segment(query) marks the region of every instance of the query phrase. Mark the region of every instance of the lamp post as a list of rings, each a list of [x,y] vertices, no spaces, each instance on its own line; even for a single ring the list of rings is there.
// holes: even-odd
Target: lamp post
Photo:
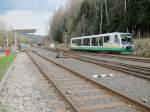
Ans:
[[[102,29],[103,19],[103,5],[102,0],[100,0],[101,8],[101,15],[100,28],[100,35],[102,33]]]

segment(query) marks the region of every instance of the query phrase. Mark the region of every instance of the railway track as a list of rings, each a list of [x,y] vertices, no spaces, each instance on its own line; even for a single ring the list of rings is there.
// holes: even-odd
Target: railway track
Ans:
[[[131,75],[142,78],[148,80],[150,80],[150,69],[149,67],[145,67],[133,65],[123,63],[115,62],[106,61],[94,58],[90,56],[76,53],[68,52],[64,52],[63,54],[70,57],[83,61],[85,61],[91,63],[96,64],[100,66],[104,66],[104,67],[112,69],[126,73],[130,75]]]
[[[150,67],[146,67],[134,65],[117,62],[114,62],[106,61],[95,58],[94,58],[90,55],[91,56],[87,55],[86,54],[88,53],[84,53],[74,52],[59,50],[62,51],[64,55],[77,59],[83,61],[95,64],[100,66],[104,66],[104,67],[119,71],[126,73],[130,75],[131,75],[142,78],[148,80],[150,80]],[[55,52],[57,51],[55,50],[51,50]]]
[[[73,105],[72,101],[70,101],[70,98],[69,100],[67,96],[66,98],[65,92],[61,90],[59,86],[51,79],[48,77],[46,72],[40,67],[36,61],[37,60],[34,60],[31,54],[32,53],[27,53],[28,57],[29,56],[32,61],[36,66],[39,70],[43,76],[45,80],[51,87],[51,91],[53,91],[53,93],[49,93],[52,95],[50,96],[56,99],[51,101],[50,102],[50,107],[52,108],[56,107],[56,110],[59,112],[74,112],[78,111],[78,108],[77,107]],[[57,103],[61,103],[62,106],[61,107],[56,105],[60,105]],[[66,106],[62,104],[64,104],[69,104]],[[59,99],[58,97],[59,95]]]
[[[149,58],[135,57],[134,56],[110,55],[110,54],[107,55],[107,54],[106,55],[105,54],[100,54],[99,56],[107,56],[108,57],[118,58],[118,59],[125,59],[125,60],[138,61],[140,62],[150,63],[150,59]],[[110,56],[109,55],[110,55]]]
[[[37,53],[30,52],[28,54],[41,71],[46,75],[51,82],[58,88],[60,92],[62,92],[65,97],[71,104],[75,109],[78,112],[92,112],[105,111],[109,112],[114,111],[121,111],[126,110],[124,111],[141,112],[149,112],[150,108],[150,107],[145,105],[145,104],[138,102],[133,99],[122,94],[116,91],[111,88],[109,88],[102,84],[82,74],[80,74],[68,68],[45,57],[44,56]]]
[[[128,55],[130,56],[121,55],[117,54],[119,55],[115,54],[106,54],[102,53],[104,54],[100,53],[88,53],[84,52],[70,51],[76,53],[81,53],[86,55],[95,56],[105,57],[119,59],[127,60],[139,62],[150,63],[150,58],[145,58],[133,56]],[[62,51],[64,51],[63,49]]]
[[[139,62],[150,63],[150,58],[146,58],[145,56],[145,58],[137,56],[127,55],[129,56],[117,54],[113,54],[99,53],[93,53],[95,52],[91,53],[85,52],[73,51],[62,49],[59,48],[60,51],[65,52],[77,53],[78,54],[83,54],[91,56],[96,56],[105,57],[119,59],[127,60]],[[45,49],[52,51],[56,51],[56,49],[44,48]]]
[[[79,60],[84,61],[95,64],[100,66],[104,66],[104,67],[119,71],[126,73],[130,75],[131,75],[142,78],[148,80],[150,80],[150,67],[143,66],[127,64],[119,62],[114,62],[98,59],[100,58],[96,58],[92,57],[93,55],[93,54],[92,52],[92,56],[90,52],[90,54],[88,53],[84,53],[68,51],[64,51],[63,49],[60,49],[61,53],[62,51],[64,55],[74,58]],[[52,49],[51,50],[51,51],[56,52],[56,50]],[[94,53],[96,56],[97,54],[98,53]],[[46,49],[49,50],[51,49]],[[104,55],[105,57],[105,54]]]

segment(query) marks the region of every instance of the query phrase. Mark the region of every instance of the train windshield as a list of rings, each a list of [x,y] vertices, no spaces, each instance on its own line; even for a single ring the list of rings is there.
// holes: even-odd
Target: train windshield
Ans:
[[[122,44],[132,44],[133,43],[133,39],[131,34],[120,34],[122,42]]]

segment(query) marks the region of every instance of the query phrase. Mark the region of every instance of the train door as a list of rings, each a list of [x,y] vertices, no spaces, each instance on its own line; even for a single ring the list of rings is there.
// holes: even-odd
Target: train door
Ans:
[[[103,46],[103,43],[104,37],[100,36],[102,37],[99,37],[99,46]]]
[[[90,42],[92,42],[90,40],[92,39],[89,38],[84,38],[83,41],[83,46],[90,46]]]
[[[78,39],[77,38],[76,43],[77,46],[81,46],[82,44],[82,39]]]
[[[72,39],[71,42],[71,46],[75,46],[76,45],[76,41]]]
[[[91,46],[98,46],[99,40],[99,38],[98,37],[95,37],[91,38],[92,43],[91,41]]]
[[[121,45],[120,44],[120,40],[117,34],[116,36],[115,34],[114,39],[115,44]]]

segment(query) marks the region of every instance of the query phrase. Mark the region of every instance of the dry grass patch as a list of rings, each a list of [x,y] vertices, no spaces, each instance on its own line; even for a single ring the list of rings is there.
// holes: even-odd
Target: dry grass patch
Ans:
[[[150,38],[145,38],[143,39],[134,39],[135,48],[136,54],[136,55],[141,56],[143,56],[150,57]]]

